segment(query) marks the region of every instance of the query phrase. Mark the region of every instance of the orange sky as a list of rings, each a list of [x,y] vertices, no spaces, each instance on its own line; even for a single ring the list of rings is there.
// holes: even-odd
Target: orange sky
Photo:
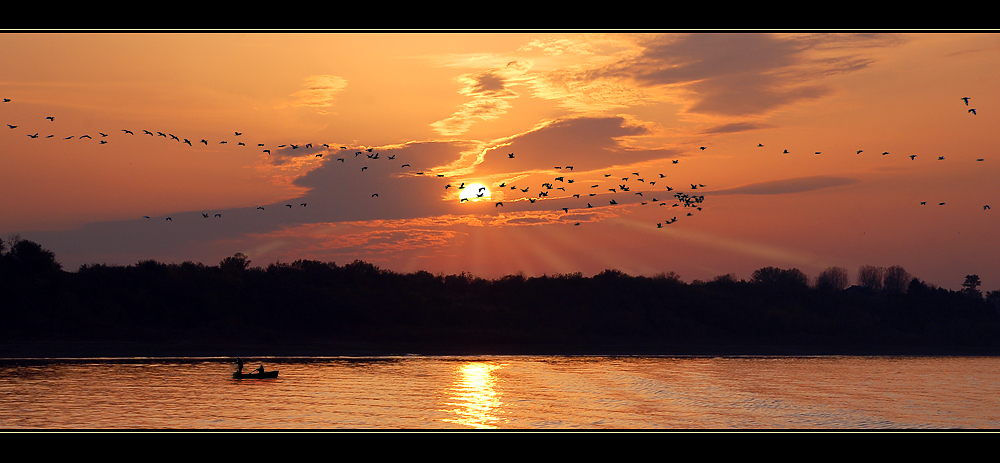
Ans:
[[[345,264],[358,258],[395,271],[466,272],[489,278],[520,272],[531,275],[581,272],[588,277],[610,267],[636,276],[675,271],[687,282],[732,273],[743,279],[762,266],[795,267],[814,277],[827,266],[845,266],[854,278],[859,265],[901,266],[926,282],[955,290],[972,272],[981,276],[984,290],[1000,289],[1000,246],[996,246],[1000,209],[994,81],[1000,64],[1000,35],[989,33],[594,33],[525,31],[504,33],[50,33],[0,33],[5,62],[0,79],[0,154],[0,237],[16,233],[50,248],[68,271],[87,263],[131,264],[144,259],[215,264],[224,257],[244,251],[257,266],[308,258]],[[459,202],[461,184],[485,184],[491,193],[488,201]],[[700,209],[678,205],[677,193],[704,197]]]

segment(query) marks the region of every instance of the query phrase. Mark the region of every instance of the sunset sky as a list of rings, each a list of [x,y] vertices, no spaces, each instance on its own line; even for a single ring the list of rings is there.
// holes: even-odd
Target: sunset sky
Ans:
[[[899,266],[930,284],[957,290],[968,274],[979,274],[985,290],[1000,289],[1000,114],[999,109],[1000,33],[933,33],[581,32],[580,31],[442,32],[79,33],[63,32],[0,33],[4,61],[0,76],[0,170],[0,238],[16,233],[53,251],[66,271],[94,263],[129,265],[145,259],[212,264],[241,251],[257,266],[308,259],[346,264],[358,258],[397,272],[468,273],[489,279],[519,272],[529,276],[575,273],[591,276],[609,268],[645,276],[675,271],[686,283],[731,273],[743,279],[762,266],[800,269],[812,278],[831,265],[847,268],[853,281],[860,265]],[[486,187],[481,198],[459,200],[475,182]]]

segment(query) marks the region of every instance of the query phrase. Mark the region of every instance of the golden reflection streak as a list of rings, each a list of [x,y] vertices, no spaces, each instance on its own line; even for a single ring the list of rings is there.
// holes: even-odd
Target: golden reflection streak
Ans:
[[[459,378],[450,390],[450,401],[445,404],[452,408],[443,411],[452,413],[457,417],[444,419],[443,421],[481,429],[494,429],[499,419],[496,415],[502,404],[499,393],[496,389],[497,378],[492,374],[496,370],[500,369],[506,365],[481,362],[469,362],[461,365],[458,370]]]

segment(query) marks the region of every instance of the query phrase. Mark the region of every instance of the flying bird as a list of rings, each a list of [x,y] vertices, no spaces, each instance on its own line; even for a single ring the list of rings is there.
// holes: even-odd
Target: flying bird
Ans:
[[[503,203],[501,202],[499,202],[495,204],[495,207],[498,207],[503,206]]]
[[[509,153],[508,156],[510,158],[514,158],[514,153]]]
[[[135,134],[131,131],[126,129],[122,129],[122,131],[129,134],[133,135]]]
[[[969,101],[970,97],[962,97],[961,99],[965,102],[966,106],[970,105],[969,104]]]
[[[968,112],[974,114],[972,115],[976,115],[976,110],[974,108],[970,108],[968,111]]]
[[[48,116],[44,118],[51,121],[54,121],[54,117],[52,116]]]

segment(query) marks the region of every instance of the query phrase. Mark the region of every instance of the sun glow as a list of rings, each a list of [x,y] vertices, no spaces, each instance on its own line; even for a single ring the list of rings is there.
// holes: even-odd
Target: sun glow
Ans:
[[[491,194],[487,187],[479,183],[473,183],[466,186],[460,191],[460,202],[470,202],[485,201],[490,199]]]

